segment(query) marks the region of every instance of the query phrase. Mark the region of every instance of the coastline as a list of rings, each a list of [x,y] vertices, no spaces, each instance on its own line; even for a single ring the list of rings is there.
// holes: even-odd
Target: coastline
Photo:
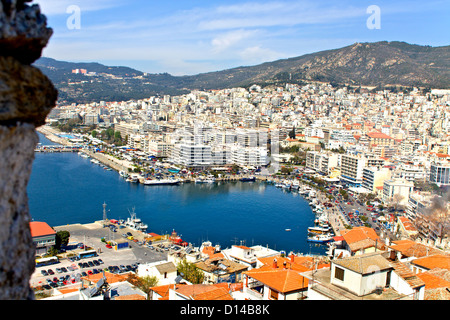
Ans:
[[[42,134],[49,140],[64,146],[68,146],[72,144],[65,139],[58,136],[57,135],[62,133],[58,130],[45,125],[42,126],[38,127],[37,126],[36,131]]]
[[[96,160],[118,172],[123,171],[128,172],[129,168],[133,169],[133,163],[126,160],[120,160],[112,156],[102,153],[97,153],[87,149],[81,149],[80,151],[86,154],[90,157]],[[66,139],[57,136],[63,132],[45,125],[37,128],[36,130],[42,134],[51,141],[64,146],[74,145]],[[326,208],[329,223],[336,236],[340,236],[340,230],[345,229],[339,210],[335,207],[331,208]],[[231,176],[219,178],[216,180],[225,181],[237,181],[243,176],[239,175],[239,176]],[[316,189],[316,198],[321,202],[327,201],[326,195]],[[278,182],[282,182],[284,179],[280,177],[274,177],[271,181]],[[267,177],[256,176],[256,179],[260,181],[267,181]],[[191,182],[195,181],[193,178]],[[301,183],[302,186],[306,184]]]

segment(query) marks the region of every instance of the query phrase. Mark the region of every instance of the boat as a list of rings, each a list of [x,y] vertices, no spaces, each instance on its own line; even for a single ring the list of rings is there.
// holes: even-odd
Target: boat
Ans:
[[[333,230],[329,227],[315,226],[313,227],[308,227],[308,232],[318,234],[325,234]]]
[[[130,216],[131,217],[128,217],[124,224],[132,229],[145,232],[148,227],[148,225],[142,222],[141,219],[137,218],[135,211],[134,212],[135,208],[133,208],[131,212],[129,210]]]
[[[307,241],[311,242],[320,243],[327,243],[333,240],[333,237],[330,235],[324,234],[322,235],[315,235],[309,236],[307,237]]]
[[[283,186],[283,184],[281,183],[276,183],[275,186],[277,188],[282,188]]]
[[[133,175],[131,176],[130,176],[125,180],[128,182],[136,183],[140,181],[139,180],[137,176]]]
[[[146,179],[143,184],[146,185],[172,185],[179,184],[180,182],[180,180],[176,179]]]
[[[284,230],[288,232],[292,230],[288,228]]]
[[[96,159],[91,159],[90,161],[95,164],[100,164],[100,162]]]
[[[195,183],[215,183],[216,181],[216,179],[214,177],[210,176],[205,178],[204,177],[200,177],[196,179],[195,178]]]
[[[294,190],[299,190],[300,186],[299,181],[296,180],[292,183],[291,188]]]
[[[257,179],[253,176],[254,177],[244,177],[240,179],[240,181],[245,182],[252,182],[256,180]]]
[[[128,173],[124,172],[126,171],[120,170],[119,173],[120,176],[124,178],[127,178],[128,177]]]

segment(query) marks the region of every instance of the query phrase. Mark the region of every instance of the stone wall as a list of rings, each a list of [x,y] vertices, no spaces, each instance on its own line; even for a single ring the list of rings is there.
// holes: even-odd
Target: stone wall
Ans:
[[[31,0],[1,0],[0,5],[0,300],[34,299],[34,295],[29,285],[29,280],[35,268],[34,258],[35,250],[31,237],[29,223],[31,219],[28,208],[27,187],[34,158],[34,150],[38,142],[36,127],[45,123],[46,116],[55,105],[57,97],[57,91],[47,77],[30,64],[39,58],[52,33],[51,29],[46,27],[46,18],[41,13],[38,5],[26,5]]]

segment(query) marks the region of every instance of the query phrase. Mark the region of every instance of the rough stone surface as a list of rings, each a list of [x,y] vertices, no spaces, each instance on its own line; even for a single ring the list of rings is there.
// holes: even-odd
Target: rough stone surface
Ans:
[[[28,210],[28,199],[26,190],[34,158],[34,150],[38,142],[38,138],[34,125],[24,123],[13,127],[0,126],[0,246],[0,300],[17,300],[34,299],[34,294],[29,285],[29,280],[34,270],[34,258],[35,250],[29,229],[30,216]]]
[[[36,68],[29,65],[39,58],[53,31],[46,27],[46,17],[40,14],[39,6],[25,4],[31,0],[0,0],[0,300],[22,300],[35,298],[28,282],[35,268],[35,249],[31,235],[29,223],[31,219],[29,213],[27,191],[27,187],[34,158],[34,150],[38,142],[38,138],[35,127],[44,124],[47,115],[55,104],[57,97],[57,91],[49,80]]]
[[[41,56],[42,50],[47,44],[53,32],[51,28],[47,28],[47,24],[46,17],[40,13],[40,8],[36,4],[29,6],[25,3],[31,1],[15,0],[0,0],[0,55],[5,56],[12,56],[24,64],[31,64]]]
[[[37,126],[44,125],[46,117],[55,104],[57,97],[57,91],[49,79],[38,69],[32,66],[27,65],[23,65],[12,57],[4,57],[0,56],[0,124],[14,124],[18,121],[32,123]]]

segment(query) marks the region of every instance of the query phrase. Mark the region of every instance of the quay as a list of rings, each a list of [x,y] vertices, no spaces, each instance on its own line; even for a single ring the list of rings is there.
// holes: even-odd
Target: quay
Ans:
[[[80,151],[80,147],[62,146],[44,145],[40,145],[35,148],[35,152],[59,152],[78,152]]]

